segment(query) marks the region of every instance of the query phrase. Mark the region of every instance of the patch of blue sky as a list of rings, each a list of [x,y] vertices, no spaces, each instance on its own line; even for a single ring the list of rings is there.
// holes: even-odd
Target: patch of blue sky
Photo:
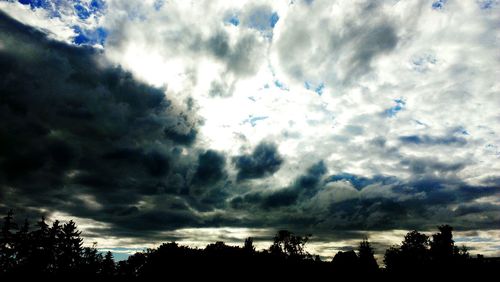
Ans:
[[[52,4],[50,0],[19,0],[18,2],[24,5],[29,5],[32,9],[39,8],[47,9],[52,8]]]
[[[39,9],[43,9],[47,11],[50,18],[60,17],[60,13],[58,7],[60,1],[40,0],[19,0],[18,2],[24,5],[29,5],[32,10]]]
[[[304,87],[308,90],[314,91],[314,92],[320,96],[322,95],[325,87],[324,83],[322,82],[316,85],[314,83],[307,81],[305,82],[304,83]]]
[[[79,0],[74,0],[74,6],[75,12],[80,19],[84,20],[96,15],[102,11],[106,8],[105,2],[102,0],[93,0],[89,3],[83,2]]]
[[[491,242],[492,240],[491,238],[477,237],[456,237],[455,240],[455,242]]]
[[[270,24],[271,28],[274,28],[277,23],[278,22],[280,17],[279,16],[276,11],[271,14],[271,16],[269,20],[270,20]]]
[[[104,0],[93,0],[89,2],[88,1],[74,0],[70,0],[66,1],[62,0],[18,0],[18,2],[24,5],[29,5],[32,10],[38,9],[42,9],[46,10],[51,18],[61,17],[61,9],[66,9],[68,2],[72,5],[73,11],[78,18],[82,20],[85,20],[93,16],[97,15],[105,9],[106,5]]]
[[[238,26],[240,23],[239,17],[237,15],[233,14],[234,15],[231,15],[225,19],[225,22],[234,26]]]
[[[111,251],[116,262],[128,259],[129,256],[134,253],[139,252],[144,252],[146,248],[128,248],[119,247],[115,248],[98,248],[98,252],[104,256],[106,252]]]
[[[251,126],[254,127],[257,125],[257,122],[265,120],[269,118],[268,116],[253,116],[251,115],[248,119],[244,120],[243,124],[244,123],[250,123]]]
[[[245,25],[249,27],[257,30],[261,32],[265,37],[272,38],[272,32],[280,18],[277,12],[273,12],[273,11],[266,8],[258,8],[253,11],[245,20]]]
[[[100,45],[104,46],[105,41],[107,37],[107,31],[103,28],[101,27],[91,30],[82,29],[81,27],[77,26],[73,26],[73,29],[76,35],[73,39],[73,43],[77,45]]]
[[[89,18],[90,17],[92,13],[91,12],[88,8],[84,6],[80,3],[78,3],[74,5],[74,7],[76,14],[79,18],[84,20]]]
[[[275,86],[282,90],[287,91],[289,91],[289,88],[281,81],[277,79],[274,82]]]
[[[325,87],[324,83],[320,83],[314,90],[314,92],[315,92],[320,96],[322,95]]]
[[[74,0],[19,0],[18,2],[24,5],[29,5],[32,10],[41,9],[45,10],[48,14],[49,18],[60,18],[69,11],[63,9],[70,8],[69,12],[73,12],[80,20],[85,21],[92,17],[100,17],[106,9],[106,4],[104,0],[94,0],[90,1]],[[107,37],[107,32],[103,27],[98,27],[91,29],[87,29],[79,25],[75,25],[71,27],[75,33],[75,36],[72,41],[74,44],[81,45],[100,45],[104,46],[104,43]]]
[[[447,0],[438,0],[432,3],[432,9],[437,10],[442,10],[446,4],[447,2]]]
[[[384,112],[387,117],[394,117],[401,111],[405,108],[406,104],[406,103],[403,98],[397,98],[399,99],[395,99],[394,101],[396,104],[392,107],[384,111]]]

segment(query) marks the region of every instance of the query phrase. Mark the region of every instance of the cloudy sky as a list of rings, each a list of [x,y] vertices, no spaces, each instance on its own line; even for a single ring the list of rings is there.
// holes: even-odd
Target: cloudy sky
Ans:
[[[309,250],[327,257],[367,236],[382,253],[384,248],[401,240],[407,230],[435,231],[436,225],[447,223],[456,228],[456,240],[485,255],[500,255],[500,13],[500,0],[406,0],[360,1],[280,0],[266,1],[70,0],[0,0],[0,210],[14,209],[22,216],[76,219],[89,242],[97,241],[100,248],[125,253],[171,240],[199,246],[218,240],[240,244],[245,236],[254,236],[262,247],[267,247],[269,238],[278,229],[286,228],[300,234],[314,234]]]

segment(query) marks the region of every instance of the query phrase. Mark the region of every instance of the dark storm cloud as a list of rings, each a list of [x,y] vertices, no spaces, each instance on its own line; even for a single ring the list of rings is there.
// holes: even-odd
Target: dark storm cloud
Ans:
[[[260,224],[320,233],[330,230],[370,230],[415,229],[425,230],[430,229],[441,223],[449,223],[461,230],[473,228],[498,228],[498,206],[490,204],[479,204],[474,201],[484,197],[499,196],[500,192],[496,186],[472,186],[453,178],[440,178],[428,176],[416,177],[412,180],[404,180],[391,176],[378,175],[371,177],[342,173],[326,176],[319,173],[314,185],[301,185],[303,179],[307,179],[312,176],[321,163],[318,163],[307,170],[304,175],[297,177],[295,185],[270,192],[266,191],[252,192],[232,199],[231,207],[236,210],[244,210],[261,220]],[[351,189],[345,188],[345,183],[352,185]]]
[[[191,145],[196,141],[198,121],[195,114],[181,105],[175,106],[165,97],[164,90],[151,87],[134,79],[131,74],[106,62],[98,50],[86,47],[76,47],[50,40],[41,32],[17,22],[0,13],[0,99],[0,206],[28,213],[38,209],[63,212],[114,224],[118,233],[131,229],[169,229],[199,221],[187,205],[188,201],[196,202],[196,198],[190,196],[189,182],[209,184],[225,176],[223,156],[209,150],[198,157]],[[195,180],[190,176],[194,170]],[[143,197],[151,197],[146,202]],[[142,201],[146,207],[138,205]]]
[[[209,150],[199,155],[198,160],[198,166],[194,178],[195,182],[203,184],[210,184],[218,181],[222,179],[225,175],[225,156],[213,150]]]
[[[320,185],[322,178],[326,173],[327,169],[323,161],[319,162],[314,164],[308,168],[304,174],[298,177],[293,181],[293,185],[273,192],[251,193],[241,197],[234,198],[231,203],[233,207],[238,208],[247,207],[253,205],[260,205],[264,210],[290,206],[295,204],[302,199],[308,199],[313,196],[318,192],[318,185]]]
[[[469,185],[459,180],[438,178],[426,178],[404,181],[392,178],[389,185],[384,185],[384,180],[378,181],[374,179],[366,179],[379,187],[389,187],[391,195],[377,194],[372,190],[363,196],[329,205],[329,214],[338,220],[339,227],[357,229],[378,229],[382,230],[393,229],[428,229],[440,222],[447,222],[459,228],[484,228],[485,224],[478,221],[470,221],[465,214],[459,215],[455,207],[464,203],[471,203],[476,199],[500,194],[499,190],[494,187],[478,187]],[[498,208],[488,205],[480,212],[486,221],[498,227],[496,223],[498,216],[490,213]]]
[[[282,189],[278,191],[265,196],[261,206],[265,209],[275,208],[292,205],[296,203],[301,192],[294,187]]]
[[[186,131],[181,129],[180,130],[174,126],[174,127],[164,129],[164,133],[167,138],[172,140],[180,144],[186,145],[190,145],[194,142],[196,138],[197,132],[195,129],[191,128]]]
[[[238,180],[258,178],[266,177],[278,171],[283,163],[283,159],[280,155],[275,144],[262,142],[258,145],[250,155],[244,155],[238,156],[233,158],[233,162],[236,167],[238,171]]]
[[[320,181],[322,176],[326,173],[327,173],[327,168],[324,162],[322,161],[321,161],[317,163],[308,168],[308,169],[305,175],[301,176],[297,181],[297,185],[299,188],[306,189],[310,189],[315,187]]]

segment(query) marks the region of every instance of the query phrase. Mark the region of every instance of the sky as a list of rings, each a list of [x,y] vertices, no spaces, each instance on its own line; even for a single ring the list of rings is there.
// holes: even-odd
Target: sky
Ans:
[[[241,245],[245,237],[254,236],[258,247],[265,248],[276,230],[287,229],[299,234],[313,234],[308,250],[328,258],[367,237],[373,242],[378,253],[401,240],[406,231],[415,229],[432,234],[441,223],[454,226],[456,242],[470,246],[471,252],[500,257],[500,15],[500,0],[418,0],[344,1],[296,0],[253,1],[81,0],[0,0],[0,210],[14,208],[20,216],[74,219],[83,231],[87,244],[98,242],[99,249],[116,251],[118,257],[171,240],[199,247],[218,240]]]

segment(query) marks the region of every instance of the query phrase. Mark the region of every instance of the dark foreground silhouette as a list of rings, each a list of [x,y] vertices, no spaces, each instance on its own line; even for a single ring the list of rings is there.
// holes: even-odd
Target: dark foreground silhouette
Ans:
[[[257,251],[254,246],[252,238],[246,238],[243,247],[229,246],[222,242],[211,243],[203,249],[181,246],[174,242],[162,244],[157,248],[133,254],[127,260],[116,263],[111,252],[100,254],[95,247],[82,247],[81,233],[73,221],[62,224],[57,220],[50,226],[42,219],[32,229],[27,220],[20,226],[14,221],[12,210],[4,218],[0,239],[0,280],[26,278],[39,279],[90,280],[172,280],[182,278],[214,278],[235,280],[277,278],[288,279],[329,277],[333,280],[342,277],[380,279],[412,280],[419,277],[425,278],[430,277],[463,278],[467,276],[480,276],[491,277],[500,271],[500,261],[495,258],[485,258],[479,255],[474,259],[470,256],[465,246],[458,248],[453,242],[452,227],[444,225],[438,227],[439,231],[430,237],[416,231],[409,232],[400,245],[387,249],[384,258],[385,268],[380,268],[374,257],[374,251],[367,239],[360,242],[356,251],[338,252],[330,262],[322,261],[319,256],[314,256],[306,252],[304,248],[311,235],[299,236],[285,230],[278,231],[272,244],[267,250]]]

